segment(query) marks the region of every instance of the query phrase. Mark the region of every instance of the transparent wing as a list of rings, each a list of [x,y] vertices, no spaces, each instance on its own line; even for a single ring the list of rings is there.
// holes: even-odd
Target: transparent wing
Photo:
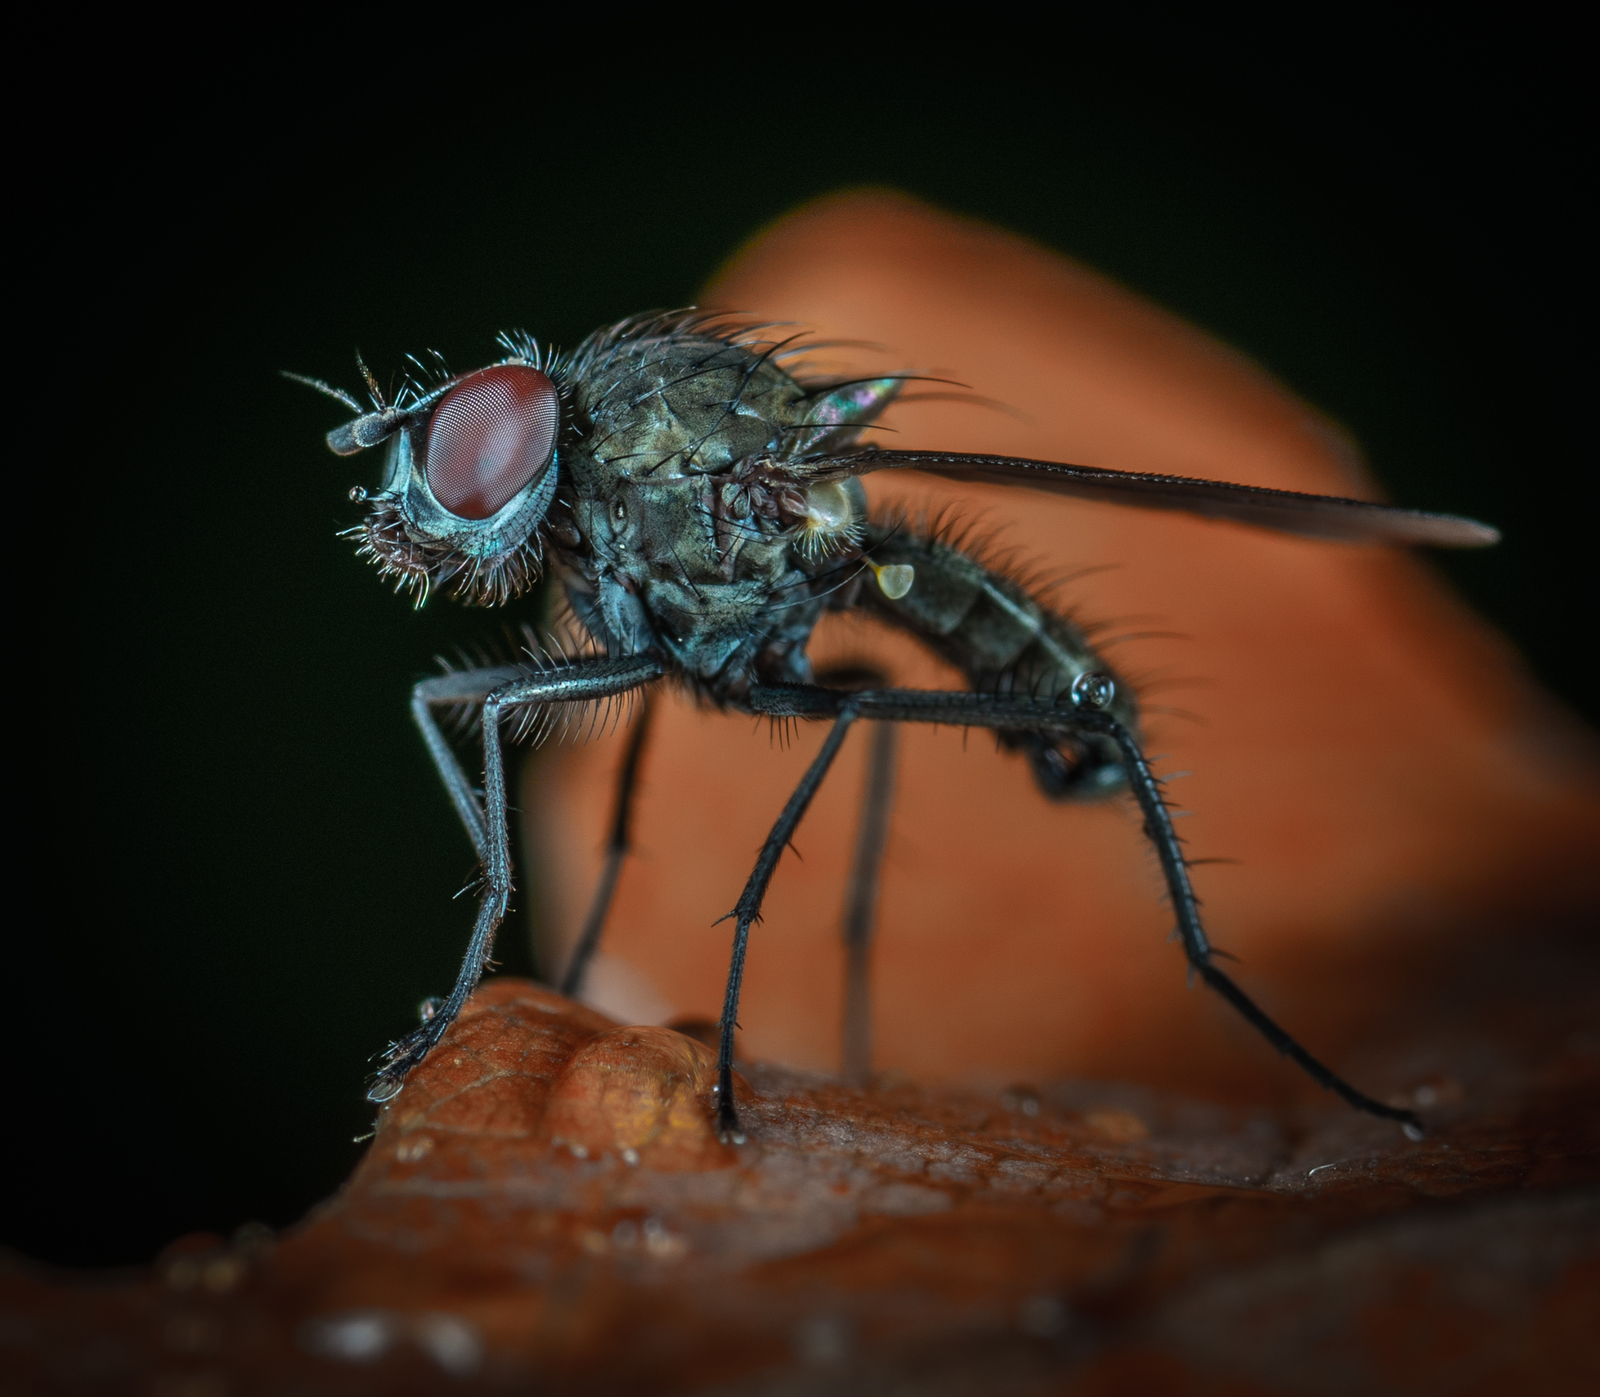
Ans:
[[[890,469],[916,470],[959,480],[1018,484],[1056,494],[1147,509],[1170,510],[1253,525],[1305,537],[1356,542],[1407,543],[1459,548],[1489,546],[1499,541],[1499,530],[1474,520],[1347,499],[1184,477],[1121,471],[1002,456],[871,448],[835,456],[810,458],[794,466],[809,478],[832,479]]]

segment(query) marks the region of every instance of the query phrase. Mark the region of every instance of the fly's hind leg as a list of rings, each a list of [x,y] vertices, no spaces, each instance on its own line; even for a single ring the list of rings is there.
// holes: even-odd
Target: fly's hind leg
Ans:
[[[1131,733],[1120,721],[1090,702],[1079,707],[1078,720],[1087,730],[1109,737],[1122,753],[1124,770],[1144,819],[1144,832],[1157,850],[1187,959],[1204,981],[1224,998],[1282,1054],[1292,1059],[1325,1089],[1333,1092],[1359,1111],[1400,1123],[1410,1138],[1422,1139],[1423,1125],[1414,1112],[1382,1103],[1356,1089],[1320,1062],[1271,1019],[1227,974],[1217,967],[1199,916],[1198,903],[1188,877],[1188,867],[1159,784]]]
[[[631,847],[630,835],[632,807],[636,791],[639,765],[648,734],[654,707],[654,698],[647,693],[641,705],[618,776],[612,823],[603,867],[584,925],[562,976],[559,992],[574,999],[581,989],[590,961],[598,948],[623,863]]]
[[[1362,1093],[1326,1067],[1283,1030],[1218,967],[1202,925],[1182,850],[1160,788],[1132,732],[1106,709],[1115,691],[1106,675],[1085,675],[1073,686],[1069,700],[1049,701],[974,693],[903,690],[864,691],[844,696],[813,686],[773,686],[750,691],[752,711],[773,716],[816,717],[833,715],[845,722],[841,696],[849,705],[848,716],[902,722],[924,722],[1111,742],[1121,756],[1120,766],[1144,817],[1144,830],[1158,854],[1186,956],[1193,969],[1283,1055],[1290,1057],[1317,1082],[1360,1111],[1400,1123],[1412,1138],[1421,1138],[1422,1124],[1414,1112],[1388,1105]],[[736,962],[742,971],[742,941],[737,944]]]
[[[413,693],[412,709],[429,751],[482,863],[484,887],[470,942],[453,989],[416,1030],[391,1045],[368,1093],[368,1100],[384,1102],[399,1094],[409,1073],[442,1037],[478,984],[491,952],[494,934],[507,909],[512,890],[509,826],[500,725],[506,709],[529,705],[590,701],[623,693],[660,676],[663,667],[656,660],[641,657],[593,662],[546,670],[519,666],[502,666],[441,676],[419,683]],[[432,709],[482,703],[482,732],[485,756],[483,794],[481,803],[434,719]]]

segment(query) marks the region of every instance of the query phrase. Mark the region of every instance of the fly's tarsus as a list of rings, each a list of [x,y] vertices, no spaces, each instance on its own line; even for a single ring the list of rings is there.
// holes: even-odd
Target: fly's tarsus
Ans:
[[[430,1025],[425,1025],[408,1034],[390,1046],[384,1055],[385,1061],[375,1075],[366,1095],[367,1100],[380,1104],[390,1101],[400,1094],[410,1073],[436,1044],[443,1030],[430,1030]]]

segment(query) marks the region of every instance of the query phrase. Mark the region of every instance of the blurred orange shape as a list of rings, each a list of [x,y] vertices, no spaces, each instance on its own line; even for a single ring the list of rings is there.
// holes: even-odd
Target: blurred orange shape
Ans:
[[[611,1030],[583,1045],[553,1089],[542,1127],[543,1135],[586,1157],[614,1153],[631,1165],[643,1164],[658,1171],[682,1171],[718,1167],[733,1162],[734,1150],[716,1140],[712,1126],[711,1090],[715,1077],[715,1054],[707,1046],[662,1027],[636,1027]]]
[[[1591,892],[1600,826],[1600,781],[1590,738],[1535,688],[1506,644],[1451,596],[1424,561],[1398,550],[1306,542],[1234,525],[899,474],[866,478],[874,507],[955,508],[991,549],[1070,579],[1052,597],[1085,622],[1108,620],[1117,666],[1147,686],[1146,739],[1160,771],[1193,773],[1171,787],[1191,856],[1238,861],[1196,872],[1213,941],[1241,959],[1237,978],[1316,1053],[1349,1070],[1364,1025],[1404,1009],[1467,938],[1515,937],[1571,913]],[[1371,498],[1376,490],[1341,432],[1235,352],[1057,253],[891,193],[857,192],[815,202],[760,233],[714,280],[702,303],[807,327],[823,342],[818,367],[867,373],[906,369],[960,382],[971,394],[907,401],[891,410],[886,445],[992,452]],[[1037,794],[1025,765],[980,732],[905,730],[874,956],[875,1068],[974,1085],[1081,1076],[1142,1081],[1201,1094],[1277,1099],[1312,1088],[1210,994],[1189,991],[1156,866],[1130,801],[1055,806]],[[818,724],[774,736],[764,722],[703,710],[670,693],[645,758],[635,840],[588,992],[591,1003],[628,1023],[719,1011],[733,924],[713,925],[734,904],[764,836],[824,736]],[[842,967],[839,925],[862,784],[865,733],[855,732],[779,869],[753,941],[740,1018],[749,1056],[827,1072],[838,1069]],[[621,742],[552,749],[531,763],[525,800],[547,959],[564,959],[597,876]],[[826,620],[812,649],[819,660],[870,656],[903,684],[958,687],[960,681],[907,639],[860,619]]]

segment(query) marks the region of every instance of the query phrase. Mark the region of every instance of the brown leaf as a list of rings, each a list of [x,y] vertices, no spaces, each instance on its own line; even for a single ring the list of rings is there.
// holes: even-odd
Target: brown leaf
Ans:
[[[1429,1114],[1435,1132],[1420,1144],[1331,1102],[1314,1111],[1246,1112],[1133,1088],[1064,1084],[989,1094],[930,1090],[894,1080],[865,1090],[753,1065],[737,1083],[751,1142],[740,1150],[717,1145],[710,1126],[711,1051],[668,1029],[622,1028],[527,981],[489,984],[381,1117],[379,1133],[346,1189],[277,1241],[258,1230],[175,1243],[152,1275],[98,1281],[46,1276],[17,1263],[1,1283],[13,1366],[43,1390],[231,1394],[466,1392],[1073,1392],[1542,1391],[1582,1361],[1600,1264],[1595,1122],[1600,1101],[1600,1045],[1581,1028],[1593,1008],[1593,954],[1546,947],[1520,990],[1493,964],[1452,988],[1452,1012],[1428,1016],[1372,1063]],[[1526,986],[1563,979],[1566,993],[1533,997]]]

